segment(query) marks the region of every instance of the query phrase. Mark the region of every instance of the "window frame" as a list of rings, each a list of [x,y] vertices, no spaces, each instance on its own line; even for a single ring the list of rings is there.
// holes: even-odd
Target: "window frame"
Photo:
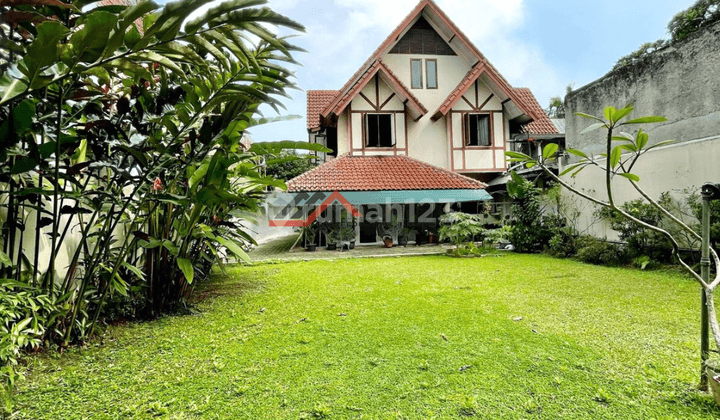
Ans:
[[[395,117],[394,113],[390,112],[368,112],[363,114],[363,142],[364,148],[376,150],[377,149],[391,149],[395,148],[397,143],[396,134],[396,124]],[[369,118],[371,115],[375,115],[379,116],[386,115],[390,117],[390,132],[391,146],[383,146],[379,145],[375,146],[369,144],[369,136],[370,132],[369,127]],[[379,126],[378,128],[378,134],[379,132]],[[379,138],[378,141],[379,144]]]
[[[463,144],[465,148],[475,148],[484,149],[493,148],[495,143],[493,121],[493,112],[469,112],[464,115],[463,121],[464,135]],[[488,120],[488,139],[489,143],[488,145],[470,144],[471,140],[470,125],[470,118],[479,116],[485,116]]]
[[[423,89],[424,84],[423,69],[423,59],[411,58],[410,61],[410,67],[411,71],[410,72],[411,80],[410,85],[411,89]],[[413,84],[414,80],[414,69],[413,65],[415,62],[419,62],[419,85]]]
[[[438,66],[437,59],[425,59],[425,70],[426,80],[425,85],[427,89],[437,90],[439,87]],[[435,67],[435,76],[434,78],[435,86],[431,87],[429,83],[430,79],[428,65],[431,62],[433,62]]]

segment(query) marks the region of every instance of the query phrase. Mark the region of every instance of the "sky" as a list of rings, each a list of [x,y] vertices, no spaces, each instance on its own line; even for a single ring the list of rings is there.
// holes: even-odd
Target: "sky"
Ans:
[[[619,58],[636,50],[641,44],[667,37],[667,25],[674,15],[692,5],[696,0],[607,0],[601,1],[565,0],[436,0],[437,4],[514,87],[529,87],[543,107],[547,106],[550,97],[564,95],[566,86],[571,83],[577,89],[605,75]],[[340,89],[402,20],[411,12],[420,0],[270,0],[268,6],[305,26],[307,31],[292,41],[307,51],[294,56],[303,66],[295,68],[298,86],[303,90],[290,92],[293,100],[285,99],[286,115],[301,115],[301,119],[255,127],[251,131],[255,142],[286,140],[307,141],[305,91],[319,89]],[[268,108],[264,110],[266,116],[277,116],[275,112]]]

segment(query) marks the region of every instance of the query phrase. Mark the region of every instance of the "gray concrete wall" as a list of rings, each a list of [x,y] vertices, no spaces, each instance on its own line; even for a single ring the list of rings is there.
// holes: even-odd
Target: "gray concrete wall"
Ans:
[[[568,146],[602,154],[602,132],[598,131],[580,136],[580,132],[593,122],[572,114],[580,112],[601,116],[606,106],[623,107],[629,102],[635,106],[633,117],[653,115],[665,116],[668,122],[642,127],[650,133],[651,143],[672,139],[683,142],[720,135],[720,22],[693,35],[687,39],[653,54],[636,64],[619,69],[567,95],[566,106],[569,112],[566,118],[566,141]]]
[[[716,24],[675,45],[666,48],[633,65],[611,72],[602,78],[571,93],[566,98],[566,139],[567,147],[582,150],[594,156],[605,152],[605,130],[599,130],[583,135],[579,133],[593,121],[573,115],[576,111],[602,117],[605,106],[624,107],[628,102],[636,106],[631,118],[654,115],[664,116],[668,119],[666,123],[623,127],[623,131],[634,132],[641,127],[650,134],[650,145],[665,140],[677,140],[676,144],[658,148],[644,155],[633,171],[641,177],[640,186],[656,199],[665,190],[682,201],[686,189],[698,189],[705,181],[720,182],[720,24]],[[565,178],[572,184],[597,198],[606,200],[604,172],[596,168],[588,168],[575,179]],[[581,211],[580,228],[601,237],[615,238],[616,234],[603,223],[597,223],[590,206]],[[640,197],[626,179],[619,178],[614,181],[614,198],[620,203]]]

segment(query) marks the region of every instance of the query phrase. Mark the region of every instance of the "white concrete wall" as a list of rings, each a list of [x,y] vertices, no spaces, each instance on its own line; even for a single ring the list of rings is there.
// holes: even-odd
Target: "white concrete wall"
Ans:
[[[685,196],[684,189],[698,190],[706,182],[720,182],[720,136],[672,145],[652,150],[640,158],[633,172],[641,177],[639,184],[652,198],[658,199],[663,192],[670,192],[673,197],[682,200]],[[576,187],[598,199],[607,200],[604,171],[594,166],[584,170],[573,180],[568,174],[565,179]],[[588,229],[588,233],[616,240],[617,234],[606,224],[598,221],[593,212],[598,206],[583,206],[578,226],[583,230]],[[625,178],[617,177],[613,183],[613,199],[619,204],[642,197]],[[575,195],[564,189],[562,193],[570,197]],[[599,160],[603,165],[605,160]]]

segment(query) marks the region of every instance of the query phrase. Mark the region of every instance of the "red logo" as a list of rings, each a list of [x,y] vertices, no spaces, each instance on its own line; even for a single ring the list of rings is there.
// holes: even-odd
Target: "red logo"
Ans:
[[[342,194],[337,191],[335,191],[327,198],[304,220],[270,220],[270,227],[306,227],[313,223],[322,213],[336,201],[340,203],[343,207],[355,217],[360,217],[361,213],[351,204],[348,201]]]

